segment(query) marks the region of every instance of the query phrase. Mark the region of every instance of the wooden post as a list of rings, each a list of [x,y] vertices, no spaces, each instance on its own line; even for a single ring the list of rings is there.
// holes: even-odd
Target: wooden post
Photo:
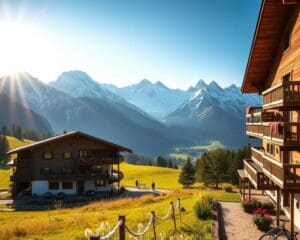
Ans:
[[[290,203],[291,207],[290,205],[291,212],[290,214],[291,218],[291,228],[290,230],[292,238],[293,240],[294,232],[294,192],[291,192],[291,200],[290,198],[291,204]]]
[[[251,200],[251,183],[248,179],[248,190],[249,200]]]
[[[244,178],[242,182],[243,190],[243,203],[245,200],[245,180]]]
[[[119,163],[120,159],[119,159],[118,160],[118,193],[120,193],[120,175],[119,177],[120,168]],[[119,157],[118,155],[118,159]]]
[[[152,215],[153,221],[152,225],[153,223],[153,228],[154,240],[156,240],[156,234],[155,221],[155,213],[153,210],[151,213]]]
[[[119,217],[119,221],[122,221],[122,223],[119,229],[119,240],[125,240],[125,217],[124,215],[120,215]]]
[[[180,222],[182,222],[181,211],[181,201],[179,197],[178,200],[178,204],[179,214],[179,218]]]
[[[276,206],[277,204],[276,213],[276,225],[279,226],[280,211],[280,189],[277,185],[277,201]]]
[[[241,177],[239,175],[239,193],[241,194],[242,193],[241,188]]]
[[[100,236],[90,236],[89,240],[100,240]]]
[[[176,232],[177,230],[176,221],[175,214],[174,203],[172,202],[170,202],[172,208],[172,212],[174,224],[174,228]]]

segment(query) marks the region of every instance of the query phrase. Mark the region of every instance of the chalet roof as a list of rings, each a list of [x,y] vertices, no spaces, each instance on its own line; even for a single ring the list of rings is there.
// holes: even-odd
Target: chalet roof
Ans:
[[[89,139],[96,141],[96,142],[103,143],[119,150],[119,151],[123,151],[132,152],[132,150],[128,148],[110,142],[93,136],[87,134],[79,131],[72,131],[70,132],[52,137],[44,140],[40,141],[24,146],[17,148],[14,149],[6,153],[11,154],[18,153],[18,152],[34,148],[45,144],[66,138],[72,136],[79,135],[77,136],[82,136]]]
[[[296,3],[295,1],[279,0],[262,0],[262,3],[254,35],[246,69],[241,90],[244,93],[253,93],[262,91],[261,87],[263,86],[265,82],[269,72],[279,43],[288,17],[291,10],[295,5],[286,3]]]

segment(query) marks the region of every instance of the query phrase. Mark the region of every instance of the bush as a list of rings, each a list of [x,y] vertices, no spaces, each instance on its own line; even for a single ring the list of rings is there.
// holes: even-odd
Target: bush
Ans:
[[[197,217],[202,220],[206,220],[211,217],[211,213],[213,206],[213,197],[209,195],[205,195],[201,197],[201,199],[196,202],[194,206],[194,210]]]
[[[225,192],[232,192],[233,188],[230,184],[224,184],[223,188]]]
[[[275,205],[271,202],[264,202],[266,203],[261,203],[259,204],[260,208],[266,209],[267,210],[272,213],[275,211]]]

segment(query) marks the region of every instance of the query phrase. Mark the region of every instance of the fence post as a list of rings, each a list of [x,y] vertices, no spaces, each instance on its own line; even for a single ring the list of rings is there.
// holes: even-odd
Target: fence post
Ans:
[[[153,228],[154,240],[156,240],[156,234],[155,221],[155,212],[153,211],[151,212],[153,220],[152,222],[153,226]]]
[[[119,229],[119,240],[125,240],[125,217],[124,215],[120,215],[119,217],[119,221],[122,221],[122,223]]]
[[[174,222],[174,226],[176,232],[177,230],[176,221],[175,214],[174,203],[172,202],[170,202],[172,209],[172,213]]]
[[[180,222],[182,222],[181,211],[181,202],[180,198],[178,198],[178,202],[179,214],[179,218]]]
[[[92,236],[88,239],[91,240],[100,240],[100,236]]]

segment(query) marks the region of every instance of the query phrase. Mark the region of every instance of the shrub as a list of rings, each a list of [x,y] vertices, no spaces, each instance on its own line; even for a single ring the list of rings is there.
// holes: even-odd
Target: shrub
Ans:
[[[213,206],[213,197],[209,195],[205,195],[201,197],[201,199],[196,202],[194,206],[194,210],[196,215],[199,219],[205,220],[211,217],[211,213]]]
[[[260,203],[259,206],[264,209],[268,210],[270,212],[274,212],[275,208],[275,205],[271,202],[267,202],[263,203]]]
[[[232,192],[233,189],[231,185],[229,184],[224,184],[223,188],[225,192]]]

